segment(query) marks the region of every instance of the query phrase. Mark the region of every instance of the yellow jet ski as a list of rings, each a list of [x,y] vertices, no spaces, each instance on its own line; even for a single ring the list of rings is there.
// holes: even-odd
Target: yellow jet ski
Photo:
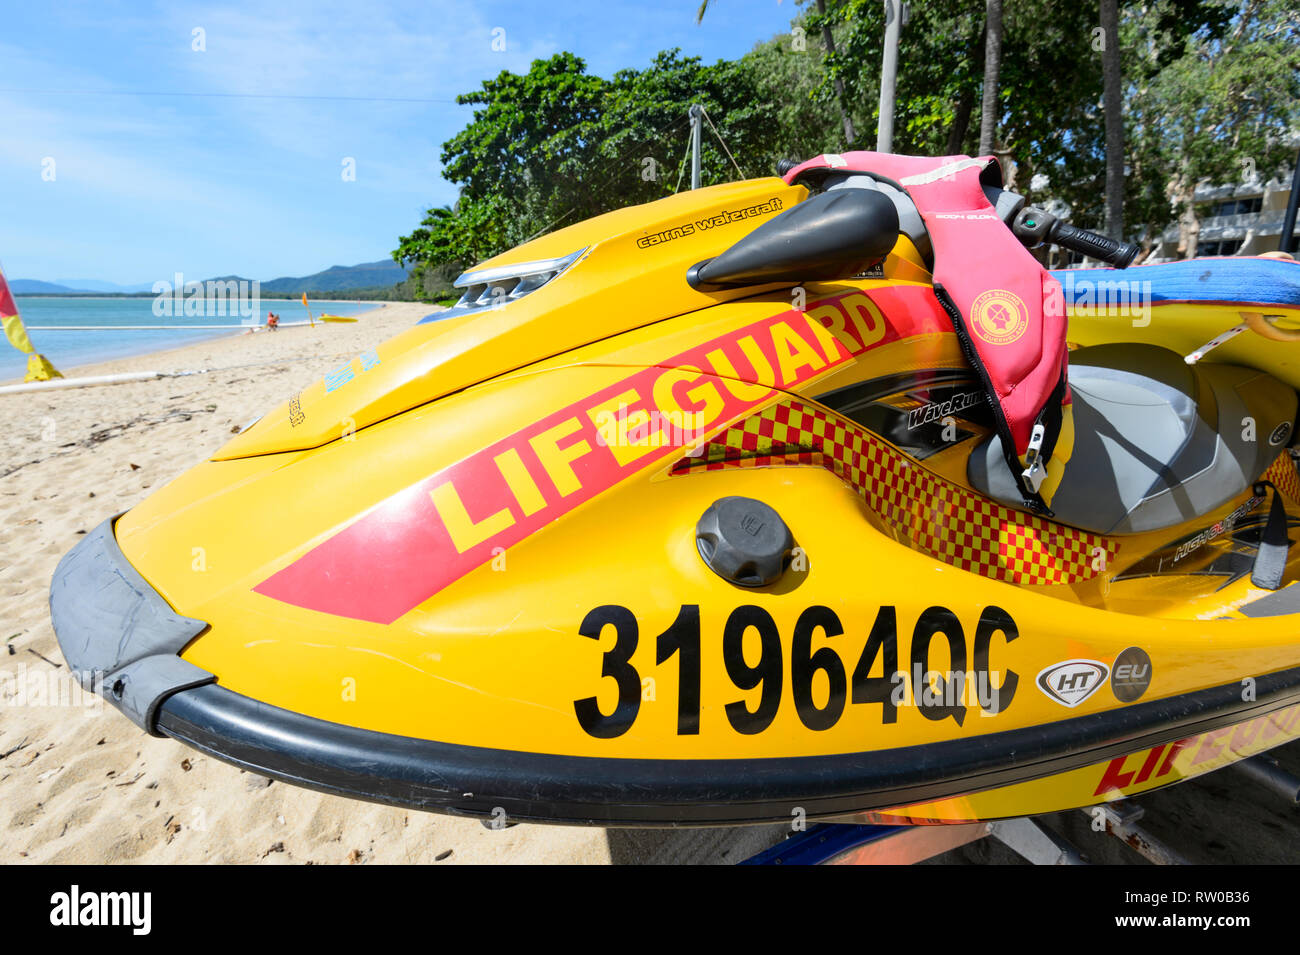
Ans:
[[[852,814],[912,823],[994,819],[1091,805],[1204,773],[1300,736],[1300,549],[1288,546],[1300,516],[1300,484],[1293,455],[1300,359],[1300,287],[1300,264],[1262,259],[1224,259],[1056,274],[1069,312],[1070,455],[1045,507],[1031,501],[999,443],[1009,439],[952,313],[935,293],[936,212],[919,213],[908,184],[825,156],[820,170],[709,187],[603,215],[533,240],[464,274],[461,302],[338,366],[137,507],[105,521],[62,559],[51,586],[52,620],[69,666],[140,727],[247,769],[317,790],[421,809],[522,821],[630,826],[739,824]],[[1027,246],[1051,240],[1096,252],[1099,238],[1059,225],[993,183],[980,166],[995,224]],[[991,338],[1023,324],[1003,300],[984,307]],[[1123,265],[1134,249],[1112,245],[1104,254]]]

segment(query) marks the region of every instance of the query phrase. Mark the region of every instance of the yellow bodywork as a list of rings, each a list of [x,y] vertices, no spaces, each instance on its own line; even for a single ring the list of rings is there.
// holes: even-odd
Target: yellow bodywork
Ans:
[[[835,388],[908,370],[964,367],[956,336],[938,328],[880,341],[852,359],[832,360],[849,333],[816,324],[819,308],[867,316],[867,305],[927,288],[928,273],[910,243],[901,238],[881,277],[809,286],[802,304],[785,288],[706,295],[683,281],[686,267],[723,249],[805,192],[768,178],[685,194],[559,231],[487,265],[589,251],[563,277],[505,308],[417,326],[376,347],[372,368],[355,358],[349,381],[331,391],[318,381],[117,521],[116,536],[125,556],[177,611],[211,624],[182,654],[229,690],[310,717],[391,734],[496,749],[578,756],[705,759],[863,754],[1020,730],[1126,707],[1106,685],[1070,709],[1038,689],[1036,676],[1064,660],[1114,661],[1130,646],[1145,649],[1153,672],[1141,703],[1264,676],[1300,664],[1294,621],[1287,617],[1245,618],[1236,608],[1265,594],[1245,577],[1230,583],[1188,575],[1113,580],[1122,570],[1181,535],[1177,530],[1107,540],[1013,515],[993,530],[1038,549],[1022,567],[1012,553],[963,570],[962,549],[990,541],[946,506],[968,490],[963,444],[918,461],[885,448],[887,472],[902,481],[923,475],[934,495],[922,502],[880,503],[868,486],[885,471],[856,480],[823,461],[694,469],[690,455],[778,409],[819,427],[840,425],[844,442],[878,441],[814,400]],[[631,380],[683,410],[713,417],[681,447],[637,461],[636,438],[609,450],[633,461],[620,479],[484,559],[392,620],[361,619],[295,605],[255,589],[390,502],[491,445],[537,453],[532,471],[516,471],[507,451],[495,457],[512,498],[449,482],[421,495],[464,549],[482,547],[530,518],[529,510],[581,497],[590,478],[562,414],[554,437],[515,439],[544,417],[569,408],[576,423],[619,405],[593,399]],[[783,516],[799,549],[794,567],[776,584],[751,591],[710,572],[696,552],[695,525],[710,503],[728,494],[759,498]],[[1108,760],[1058,775],[895,812],[911,822],[992,818],[1086,805],[1200,771],[1189,764],[1098,795]],[[615,610],[623,607],[635,623],[636,643],[622,665],[635,678],[635,716],[622,732],[603,738],[583,726],[579,709],[608,719],[628,690],[601,672],[620,637]],[[788,357],[763,373],[689,363],[693,347],[761,334]],[[699,608],[698,731],[682,733],[684,657],[669,638],[687,607]],[[887,677],[882,647],[866,653],[875,626],[891,629],[902,679],[896,703],[853,701],[852,684]],[[727,658],[727,630],[771,618],[782,663],[748,691],[736,679],[762,668],[761,625],[746,628]],[[772,211],[642,248],[637,242],[707,216],[773,202]],[[928,671],[947,676],[955,656],[973,676],[941,705],[924,705]],[[413,547],[408,527],[376,531],[373,587],[385,586],[384,533]],[[761,710],[764,691],[780,699],[765,727],[742,733],[735,717]],[[830,610],[843,632],[816,627],[800,647],[793,634],[820,618],[810,608]],[[1281,712],[1270,741],[1300,736],[1295,708]],[[919,621],[937,619],[935,608],[948,612],[918,661]],[[1214,313],[1183,336],[1194,340],[1227,318]],[[1198,523],[1209,525],[1243,505],[1240,498]],[[1300,347],[1269,342],[1287,366]],[[1105,333],[1084,322],[1080,341],[1103,341]],[[1165,341],[1162,321],[1141,340]]]
[[[375,347],[382,371],[359,377],[346,394],[328,392],[324,380],[295,395],[304,420],[294,424],[289,402],[267,415],[265,425],[240,435],[217,454],[218,459],[319,446],[344,434],[503,373],[652,322],[704,308],[721,300],[753,294],[749,288],[718,296],[697,292],[682,280],[682,265],[716,255],[760,224],[806,197],[806,189],[774,179],[759,179],[680,194],[647,205],[618,210],[552,233],[482,264],[483,270],[516,262],[553,258],[587,249],[588,253],[566,271],[564,282],[546,285],[514,304],[482,314],[416,326]],[[754,210],[758,212],[675,239],[641,247],[638,243],[720,215]]]

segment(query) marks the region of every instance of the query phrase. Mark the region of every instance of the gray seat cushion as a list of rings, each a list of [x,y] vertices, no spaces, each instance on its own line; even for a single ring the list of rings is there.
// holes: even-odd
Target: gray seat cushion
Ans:
[[[1239,366],[1203,364],[1188,366],[1176,352],[1146,344],[1111,344],[1076,350],[1070,354],[1068,379],[1073,397],[1074,447],[1061,484],[1050,502],[1057,521],[1099,533],[1134,533],[1174,526],[1213,509],[1244,492],[1289,442],[1297,408],[1296,391],[1266,374]],[[996,435],[976,446],[968,462],[968,476],[975,489],[1013,507],[1023,503]]]

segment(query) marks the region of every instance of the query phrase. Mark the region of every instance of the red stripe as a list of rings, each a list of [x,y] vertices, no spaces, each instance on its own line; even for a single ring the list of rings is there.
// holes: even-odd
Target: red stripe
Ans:
[[[671,411],[654,407],[651,386],[668,369],[687,365],[711,371],[707,354],[721,348],[742,378],[755,381],[755,373],[737,343],[751,336],[774,371],[780,367],[770,331],[781,322],[794,331],[807,347],[825,361],[826,355],[798,311],[788,311],[767,318],[645,369],[543,418],[394,495],[254,588],[260,594],[305,608],[351,618],[390,624],[475,568],[491,560],[497,548],[507,548],[632,475],[681,452],[682,447],[769,402],[776,389],[756,400],[741,400],[719,386],[724,402],[722,415],[699,434],[685,430],[678,441],[621,464],[601,441],[587,411],[634,388],[643,398],[628,410]],[[927,286],[872,291],[870,298],[886,316],[881,337],[865,348],[857,337],[836,342],[837,355],[822,368],[802,367],[791,388],[888,341],[920,333],[952,330]],[[471,521],[481,522],[506,509],[514,523],[461,552],[453,542],[451,533],[431,494],[450,482]],[[530,442],[550,428],[575,420],[577,427],[554,444],[567,449],[584,440],[591,449],[571,461],[580,488],[563,497],[540,462]],[[546,503],[534,513],[526,516],[493,459],[514,449]],[[860,295],[851,293],[812,304],[808,311]]]

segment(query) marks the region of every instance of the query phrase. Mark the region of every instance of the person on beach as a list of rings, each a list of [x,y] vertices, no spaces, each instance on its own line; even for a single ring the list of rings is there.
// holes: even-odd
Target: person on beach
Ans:
[[[266,327],[268,331],[276,331],[278,328],[279,316],[272,312],[268,311],[268,319],[267,317]]]

